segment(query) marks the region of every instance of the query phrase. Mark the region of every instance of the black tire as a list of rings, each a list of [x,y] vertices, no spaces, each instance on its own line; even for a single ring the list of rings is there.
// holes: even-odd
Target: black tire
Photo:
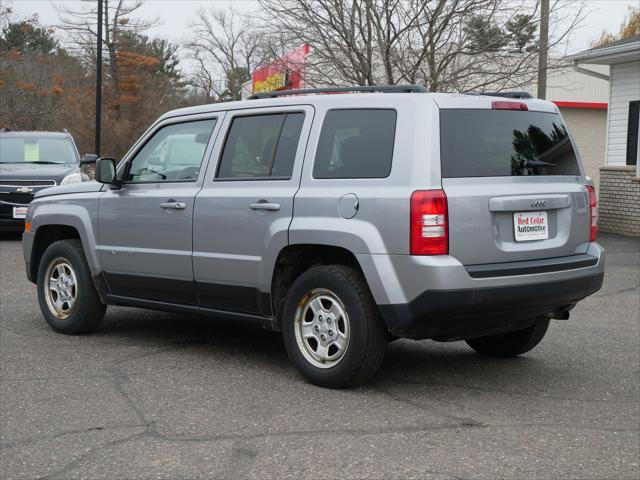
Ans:
[[[521,330],[466,340],[466,343],[477,352],[483,355],[499,358],[508,358],[517,356],[525,353],[531,350],[540,343],[547,331],[550,321],[547,317],[537,320],[532,326]]]
[[[37,283],[38,299],[41,310],[48,324],[57,332],[71,335],[89,333],[98,328],[105,314],[106,306],[102,304],[96,291],[80,240],[74,239],[56,241],[46,249],[41,259],[38,270]],[[46,291],[49,287],[47,275],[50,266],[61,259],[65,260],[73,269],[76,281],[75,294],[75,305],[66,318],[60,320],[48,304]]]
[[[343,388],[363,383],[375,374],[383,361],[387,343],[387,330],[382,320],[366,283],[361,274],[350,267],[335,265],[314,267],[304,273],[294,281],[287,295],[283,312],[283,336],[289,359],[297,370],[310,382],[316,385],[329,388]],[[303,301],[307,294],[316,289],[326,289],[335,295],[342,304],[348,317],[349,329],[349,338],[348,345],[340,361],[329,368],[319,368],[306,359],[296,339],[295,320],[299,302]]]

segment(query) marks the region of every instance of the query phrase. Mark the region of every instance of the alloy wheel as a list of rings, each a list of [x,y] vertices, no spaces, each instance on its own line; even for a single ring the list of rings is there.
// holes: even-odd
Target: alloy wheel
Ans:
[[[349,345],[350,334],[349,319],[345,307],[336,294],[325,288],[309,290],[298,303],[294,323],[295,335],[298,347],[300,351],[308,362],[319,368],[331,368],[338,364],[344,357]]]

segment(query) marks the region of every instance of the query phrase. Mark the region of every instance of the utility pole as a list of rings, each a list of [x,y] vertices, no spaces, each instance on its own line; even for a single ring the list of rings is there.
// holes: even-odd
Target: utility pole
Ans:
[[[540,26],[539,39],[538,66],[537,89],[537,97],[541,99],[546,99],[547,75],[548,51],[549,14],[549,0],[541,0]]]
[[[103,0],[97,0],[98,5],[97,28],[96,77],[96,88],[95,119],[95,154],[100,155],[101,137],[101,104],[102,82],[102,38],[103,16]]]

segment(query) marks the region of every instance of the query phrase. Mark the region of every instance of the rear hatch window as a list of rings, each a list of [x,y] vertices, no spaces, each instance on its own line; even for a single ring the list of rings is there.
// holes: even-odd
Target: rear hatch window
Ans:
[[[566,126],[558,114],[541,112],[508,110],[445,109],[441,111],[441,169],[443,178],[522,176],[533,176],[580,175],[579,164]]]

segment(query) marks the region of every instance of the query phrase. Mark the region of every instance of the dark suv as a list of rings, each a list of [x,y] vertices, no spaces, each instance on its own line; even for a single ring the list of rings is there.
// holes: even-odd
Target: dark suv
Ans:
[[[42,132],[10,131],[2,130],[0,134],[0,231],[23,231],[27,206],[31,201],[36,192],[49,187],[86,181],[90,178],[80,170],[80,164],[95,161],[96,155],[86,155],[82,160],[71,134],[67,132]]]

